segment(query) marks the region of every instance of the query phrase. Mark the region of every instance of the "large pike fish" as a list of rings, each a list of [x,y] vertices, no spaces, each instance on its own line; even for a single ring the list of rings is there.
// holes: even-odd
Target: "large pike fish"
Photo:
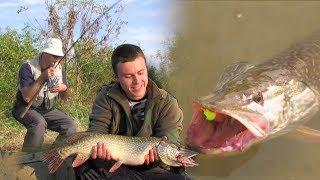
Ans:
[[[150,149],[156,147],[158,155],[163,163],[172,166],[181,166],[190,167],[198,165],[192,158],[194,156],[198,153],[182,148],[180,148],[173,144],[166,142],[166,140],[162,138],[152,137],[132,137],[107,134],[102,134],[90,132],[79,132],[71,135],[64,140],[64,146],[53,148],[48,151],[43,153],[42,160],[48,164],[49,173],[54,173],[68,156],[75,154],[77,155],[71,166],[76,167],[84,163],[90,157],[92,148],[98,142],[102,142],[106,144],[111,153],[113,159],[117,161],[108,171],[113,172],[123,164],[130,165],[142,165],[144,162],[144,157],[148,154]]]
[[[235,63],[225,68],[213,93],[207,96],[198,98],[194,100],[193,105],[194,113],[188,128],[187,137],[188,145],[204,153],[211,154],[220,154],[230,152],[240,152],[245,150],[253,144],[287,133],[296,129],[303,133],[319,135],[319,131],[313,130],[309,128],[301,126],[319,112],[320,72],[320,36],[319,33],[300,43],[295,45],[261,64],[255,66],[244,62]]]

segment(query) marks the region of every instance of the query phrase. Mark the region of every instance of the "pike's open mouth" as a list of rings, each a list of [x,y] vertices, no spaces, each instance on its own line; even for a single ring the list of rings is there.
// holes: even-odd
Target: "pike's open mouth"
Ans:
[[[210,154],[216,154],[224,152],[244,151],[245,149],[253,143],[264,138],[266,130],[266,124],[256,116],[255,119],[257,123],[253,123],[246,121],[235,115],[231,116],[224,112],[215,112],[216,114],[215,120],[208,121],[205,117],[202,109],[199,105],[195,105],[194,109],[194,113],[190,124],[188,130],[187,138],[189,146],[195,148],[203,153]]]

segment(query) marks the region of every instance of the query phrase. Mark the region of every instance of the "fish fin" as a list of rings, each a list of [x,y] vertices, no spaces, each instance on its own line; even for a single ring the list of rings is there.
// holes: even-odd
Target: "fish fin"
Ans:
[[[110,171],[111,173],[118,169],[122,164],[122,161],[118,161],[109,169],[109,173]]]
[[[89,132],[77,132],[72,134],[71,134],[65,138],[64,142],[70,144],[74,143],[80,139],[82,139],[84,137],[89,136],[87,135],[91,133]]]
[[[313,129],[309,127],[305,126],[300,126],[302,127],[297,128],[297,131],[306,135],[318,137],[320,138],[320,131],[315,129]]]
[[[41,157],[41,160],[46,163],[48,164],[49,173],[51,174],[52,173],[56,172],[57,170],[63,162],[65,159],[62,158],[58,152],[56,148],[54,148],[48,151],[43,153]]]
[[[289,137],[296,140],[300,140],[304,142],[319,142],[320,140],[320,131],[306,126],[300,126],[294,131],[288,134],[288,138]]]
[[[79,166],[89,159],[89,155],[81,153],[78,153],[72,164],[72,167],[77,167]]]
[[[247,62],[236,62],[232,64],[227,66],[223,71],[222,75],[220,77],[216,86],[216,89],[221,89],[224,85],[225,84],[229,81],[233,79],[239,75],[242,74],[253,67],[254,67],[254,65]]]

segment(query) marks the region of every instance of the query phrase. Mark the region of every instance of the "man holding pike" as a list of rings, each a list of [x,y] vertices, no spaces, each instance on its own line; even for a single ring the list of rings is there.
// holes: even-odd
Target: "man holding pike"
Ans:
[[[18,82],[19,87],[16,95],[16,99],[12,113],[13,117],[21,123],[27,128],[27,132],[25,136],[22,151],[34,151],[41,147],[44,140],[44,136],[46,128],[54,131],[59,132],[59,137],[76,132],[76,127],[73,119],[58,109],[54,108],[54,102],[57,96],[64,100],[67,99],[68,92],[66,76],[61,67],[59,61],[64,54],[62,50],[62,43],[60,39],[54,38],[49,38],[45,47],[42,51],[39,57],[27,61],[26,63],[22,64],[19,71]],[[42,88],[37,96],[32,103],[31,107],[26,111],[25,115],[23,114],[27,106],[32,100],[40,88]]]
[[[93,104],[88,131],[129,136],[146,136],[167,137],[169,142],[176,143],[180,143],[180,133],[182,129],[182,124],[183,114],[179,107],[176,99],[166,91],[159,88],[152,80],[148,78],[148,74],[145,56],[140,47],[130,44],[124,44],[117,47],[112,54],[112,67],[117,81],[102,87]],[[148,155],[145,158],[145,163],[140,166],[129,166],[121,165],[114,173],[108,173],[114,162],[110,161],[112,158],[112,151],[103,143],[99,142],[92,149],[91,159],[84,164],[75,169],[77,179],[174,179],[186,179],[187,177],[177,172],[184,168],[176,168],[161,166],[155,149],[150,150]]]

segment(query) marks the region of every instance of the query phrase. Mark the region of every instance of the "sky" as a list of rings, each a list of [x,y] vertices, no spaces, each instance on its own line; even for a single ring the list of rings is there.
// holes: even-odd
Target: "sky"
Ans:
[[[124,26],[121,31],[118,43],[127,43],[138,44],[144,51],[147,57],[154,55],[157,50],[163,51],[166,47],[162,43],[174,35],[174,30],[172,18],[174,11],[172,4],[170,4],[173,0],[122,0],[121,4],[125,7],[121,18],[129,23]],[[21,30],[27,22],[31,22],[36,25],[35,19],[43,20],[46,14],[47,14],[43,0],[0,0],[0,27],[2,30],[7,27],[18,30]],[[20,13],[18,15],[17,10],[22,6],[28,7],[27,15]],[[99,0],[113,5],[117,0]]]

